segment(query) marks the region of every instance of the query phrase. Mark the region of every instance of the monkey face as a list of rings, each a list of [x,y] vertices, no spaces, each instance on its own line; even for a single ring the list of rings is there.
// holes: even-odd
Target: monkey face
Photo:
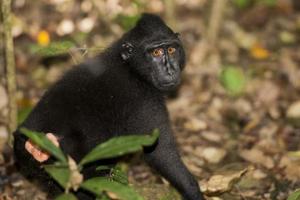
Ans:
[[[122,44],[121,53],[122,60],[129,63],[130,69],[137,73],[142,80],[148,82],[156,88],[162,91],[169,91],[174,89],[180,82],[180,75],[185,63],[185,53],[178,33],[174,33],[161,19],[156,18],[156,20],[146,20],[147,16],[141,19],[133,29],[124,36],[124,43]]]
[[[183,68],[182,60],[184,56],[182,48],[178,40],[167,40],[165,41],[154,42],[146,46],[146,59],[148,63],[147,65],[150,69],[150,80],[153,85],[158,89],[164,91],[168,91],[174,89],[180,82],[181,69]]]
[[[141,62],[135,62],[134,67],[142,77],[152,84],[153,86],[162,91],[170,91],[174,89],[179,85],[181,78],[180,79],[181,72],[184,66],[185,54],[180,42],[177,38],[169,40],[149,41],[144,41],[134,54],[136,55],[133,60]]]

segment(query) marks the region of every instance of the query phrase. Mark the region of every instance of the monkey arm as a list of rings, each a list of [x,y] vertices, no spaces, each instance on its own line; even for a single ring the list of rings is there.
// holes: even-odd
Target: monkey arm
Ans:
[[[145,149],[145,159],[149,164],[152,167],[156,170],[172,184],[178,191],[182,193],[185,200],[203,200],[204,198],[200,191],[198,184],[196,180],[183,163],[176,148],[176,145],[171,131],[169,127],[161,127],[160,130],[160,136],[156,145],[152,147]]]

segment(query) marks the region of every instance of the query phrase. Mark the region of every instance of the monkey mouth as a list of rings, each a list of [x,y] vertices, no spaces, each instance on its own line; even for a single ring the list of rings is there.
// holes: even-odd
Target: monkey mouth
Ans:
[[[169,76],[164,80],[162,80],[160,84],[165,87],[169,87],[178,85],[178,84],[180,81],[180,76],[172,75],[174,76]]]
[[[169,80],[171,81],[166,81],[162,82],[159,84],[159,88],[164,91],[167,91],[172,90],[178,86],[180,81]]]
[[[174,81],[170,82],[172,81],[168,82],[165,82],[161,83],[161,86],[165,87],[169,87],[177,85],[176,82],[172,82]]]

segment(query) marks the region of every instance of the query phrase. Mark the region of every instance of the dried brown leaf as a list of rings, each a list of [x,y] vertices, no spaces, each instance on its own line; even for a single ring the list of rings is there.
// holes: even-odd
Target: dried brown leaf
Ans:
[[[233,186],[245,175],[248,170],[248,168],[245,168],[245,169],[225,175],[215,175],[210,178],[206,183],[202,184],[201,189],[204,193],[205,194],[209,196],[215,195],[219,195],[221,194],[229,191],[232,190]]]

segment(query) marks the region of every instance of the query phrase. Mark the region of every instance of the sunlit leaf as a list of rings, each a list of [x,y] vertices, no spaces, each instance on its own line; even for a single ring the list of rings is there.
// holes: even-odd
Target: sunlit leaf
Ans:
[[[154,130],[152,134],[153,135],[135,135],[125,136],[113,138],[104,143],[100,144],[97,146],[91,151],[81,160],[80,165],[82,165],[102,159],[106,159],[115,157],[130,153],[132,153],[141,150],[143,146],[149,146],[153,144],[157,139],[159,135],[159,131],[158,130]]]
[[[300,158],[300,151],[292,151],[288,152],[288,155],[292,157]]]
[[[71,193],[67,193],[69,194],[64,194],[60,195],[56,198],[54,199],[57,200],[77,200],[76,196]]]
[[[287,200],[300,200],[300,189],[299,189],[295,191],[291,194],[289,196]]]
[[[266,59],[270,57],[270,52],[265,48],[259,44],[256,44],[252,46],[250,52],[251,50],[251,56],[256,59],[258,60],[262,60]]]
[[[46,172],[64,188],[66,188],[68,187],[68,183],[70,179],[70,175],[71,173],[68,166],[66,165],[57,165],[53,164],[55,165],[45,165],[44,167]]]
[[[214,195],[219,195],[225,192],[232,190],[233,186],[247,173],[249,169],[247,168],[246,168],[239,171],[224,175],[213,175],[207,182],[202,184],[201,189],[204,193],[205,194],[209,196]]]
[[[30,139],[33,143],[37,144],[41,149],[46,151],[53,156],[59,160],[64,163],[67,163],[66,156],[65,158],[64,154],[61,149],[54,145],[46,136],[46,134],[29,130],[25,128],[21,128],[20,131]]]
[[[114,182],[106,178],[102,177],[96,177],[98,178],[93,178],[86,181],[81,184],[81,188],[82,188],[91,192],[97,195],[98,195],[105,191],[106,192],[110,192],[114,194],[123,200],[143,200],[143,198],[133,190],[133,188],[117,182]]]
[[[246,78],[244,73],[240,68],[229,66],[231,67],[225,67],[221,74],[221,81],[224,87],[229,93],[233,95],[237,95],[243,92],[244,88],[246,84]]]

